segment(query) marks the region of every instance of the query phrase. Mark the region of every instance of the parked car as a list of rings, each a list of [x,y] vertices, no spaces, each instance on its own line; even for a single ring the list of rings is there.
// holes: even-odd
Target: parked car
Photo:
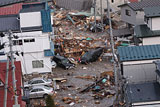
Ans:
[[[39,78],[33,78],[33,79],[29,81],[24,83],[24,88],[30,88],[34,86],[44,86],[42,85],[48,86],[52,86],[52,80],[51,79]]]
[[[65,69],[70,69],[75,67],[75,64],[71,63],[68,59],[64,57],[59,55],[55,55],[53,58],[53,62],[54,60],[57,64],[59,66]]]
[[[43,98],[41,97],[46,98],[47,98],[48,95],[53,95],[54,93],[54,92],[53,88],[45,86],[35,86],[37,87],[33,87],[30,91],[29,96],[29,98]]]
[[[96,48],[98,49],[93,49],[87,52],[80,58],[80,62],[83,64],[87,64],[87,63],[96,61],[101,55],[103,52],[103,48]]]

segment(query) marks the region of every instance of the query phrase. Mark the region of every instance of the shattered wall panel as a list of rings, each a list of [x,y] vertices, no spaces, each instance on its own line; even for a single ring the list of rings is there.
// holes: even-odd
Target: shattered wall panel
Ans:
[[[71,10],[80,10],[78,11],[85,10],[89,10],[91,8],[92,4],[92,0],[55,0],[57,6],[63,8],[65,8]]]

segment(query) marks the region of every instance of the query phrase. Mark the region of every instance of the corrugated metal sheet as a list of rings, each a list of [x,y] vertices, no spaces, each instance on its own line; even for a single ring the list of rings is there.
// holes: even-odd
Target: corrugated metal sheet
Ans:
[[[79,10],[79,11],[83,10],[87,10],[91,8],[92,4],[92,0],[54,0],[56,1],[56,5],[59,7],[73,10]]]
[[[50,9],[46,10],[41,10],[41,13],[42,25],[43,30],[41,31],[46,32],[52,32],[51,18]]]
[[[124,62],[125,61],[129,61],[142,60],[155,59],[159,59],[160,57],[160,45],[147,45],[143,46],[138,46],[122,47],[118,47],[118,53],[120,61]]]
[[[17,17],[19,16],[7,16],[3,17],[0,17],[0,30],[1,32],[10,30],[14,31],[18,31],[20,27],[19,20],[17,20]]]

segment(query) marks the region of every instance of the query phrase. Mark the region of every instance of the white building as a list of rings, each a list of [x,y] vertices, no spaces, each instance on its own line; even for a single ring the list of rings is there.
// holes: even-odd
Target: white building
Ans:
[[[136,46],[122,47],[118,47],[118,52],[119,60],[121,67],[121,74],[127,79],[130,84],[149,82],[156,81],[156,72],[155,74],[156,67],[153,61],[160,59],[160,45],[147,45],[143,46]]]
[[[30,74],[34,72],[42,73],[51,72],[51,67],[52,69],[51,62],[51,56],[53,56],[53,50],[51,46],[50,37],[52,31],[51,18],[50,12],[47,8],[44,2],[39,4],[29,4],[23,5],[18,17],[17,18],[19,25],[20,30],[13,34],[19,37],[18,39],[14,39],[13,41],[14,47],[13,45],[13,50],[18,52],[19,53],[23,52],[21,56],[21,54],[18,56],[15,55],[16,60],[21,61],[22,69],[23,74]],[[6,42],[8,41],[7,37],[1,39],[1,41]],[[3,51],[8,52],[10,48],[6,47]]]
[[[142,41],[142,45],[149,45],[160,44],[160,17],[159,10],[160,12],[160,7],[146,7],[148,8],[144,8],[145,18],[145,22],[146,24],[136,26],[134,29],[135,33],[135,36],[141,39]]]

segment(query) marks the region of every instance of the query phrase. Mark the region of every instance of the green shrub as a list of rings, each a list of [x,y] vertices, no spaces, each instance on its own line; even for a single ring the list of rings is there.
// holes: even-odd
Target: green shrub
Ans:
[[[45,98],[46,102],[46,107],[56,107],[53,99],[51,95],[48,95],[46,99]]]

